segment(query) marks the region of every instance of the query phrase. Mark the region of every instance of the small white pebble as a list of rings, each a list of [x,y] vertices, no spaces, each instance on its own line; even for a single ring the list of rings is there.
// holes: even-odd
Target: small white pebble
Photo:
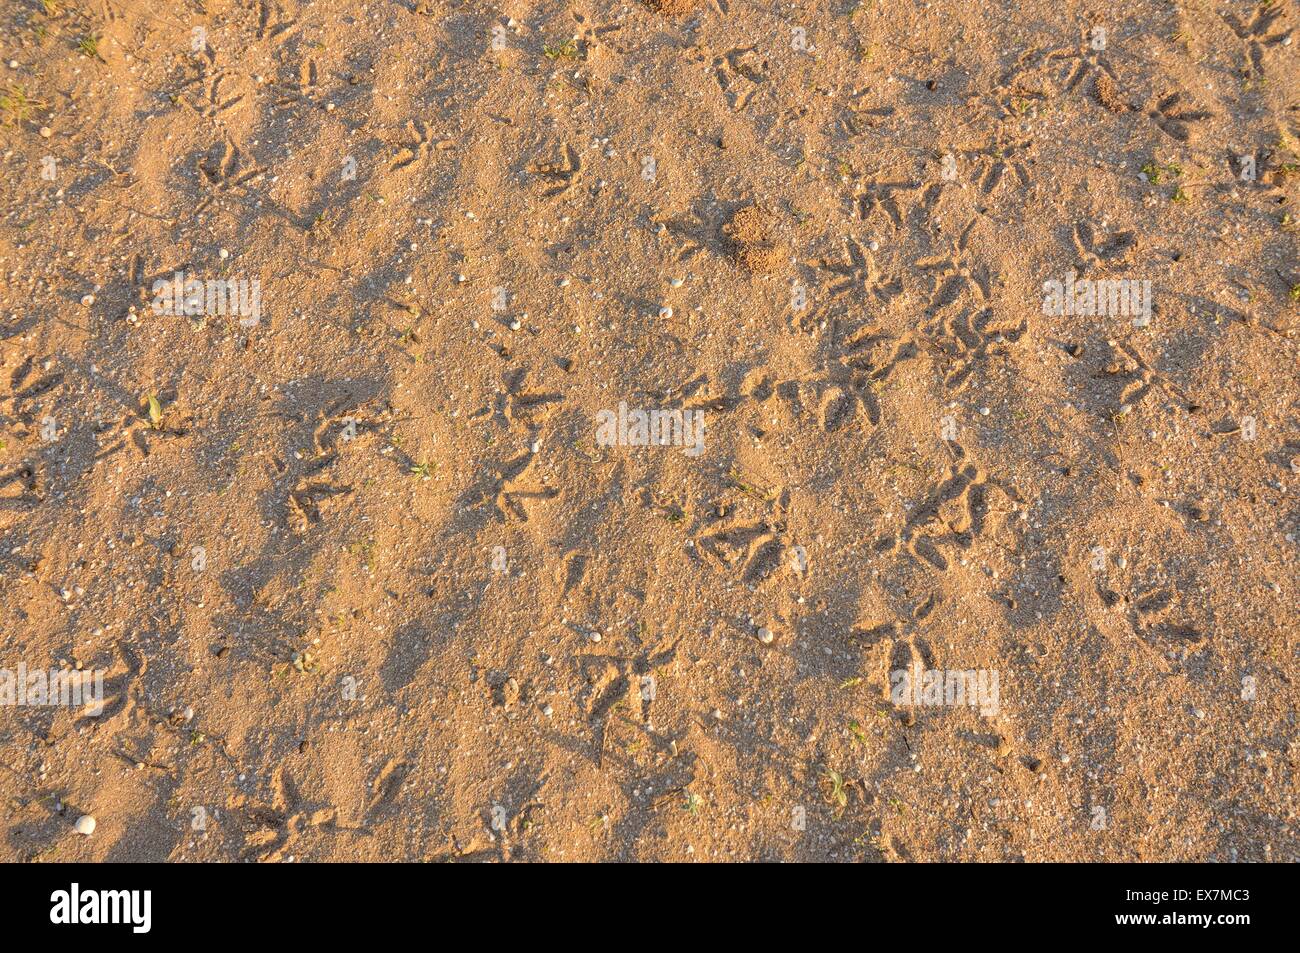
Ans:
[[[770,629],[765,627],[759,629],[757,634],[758,640],[764,644],[770,644],[774,641],[774,636]]]
[[[664,320],[671,319],[674,313],[672,308],[668,306],[663,306],[659,311],[659,317]]]
[[[75,829],[77,833],[86,836],[90,836],[95,831],[97,824],[96,820],[93,816],[87,815],[83,815],[75,822]]]
[[[86,307],[89,307],[93,305],[95,301],[95,297],[91,294],[87,294],[81,298],[81,304]]]

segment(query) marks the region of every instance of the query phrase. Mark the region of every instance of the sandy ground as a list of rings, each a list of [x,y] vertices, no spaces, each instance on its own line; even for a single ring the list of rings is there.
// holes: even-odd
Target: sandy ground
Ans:
[[[1300,78],[1296,3],[1042,0],[759,2],[741,0],[235,3],[6,0],[0,15],[0,852],[4,860],[866,860],[1296,860],[1300,369]],[[101,675],[102,705],[54,704],[15,686],[19,667]]]

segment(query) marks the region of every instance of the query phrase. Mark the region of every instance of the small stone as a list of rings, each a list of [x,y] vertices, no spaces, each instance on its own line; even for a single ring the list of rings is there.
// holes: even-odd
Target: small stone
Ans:
[[[671,319],[674,313],[672,308],[668,306],[664,306],[659,311],[659,317],[664,320]]]
[[[758,630],[757,635],[760,642],[764,644],[771,644],[774,640],[774,636],[770,629],[763,627]]]
[[[671,287],[676,288],[680,288],[684,284],[684,280],[679,277],[675,277],[670,280]]]
[[[52,129],[47,126],[42,126],[39,131],[40,136],[49,139],[52,135]]]
[[[509,326],[511,330],[517,331],[521,328],[521,324],[520,320],[516,318],[511,321]]]
[[[97,824],[96,820],[93,816],[87,815],[82,815],[75,823],[75,829],[77,833],[86,836],[90,836],[95,831]]]
[[[81,304],[85,307],[89,307],[93,305],[95,301],[95,298],[93,294],[87,294],[82,297]]]

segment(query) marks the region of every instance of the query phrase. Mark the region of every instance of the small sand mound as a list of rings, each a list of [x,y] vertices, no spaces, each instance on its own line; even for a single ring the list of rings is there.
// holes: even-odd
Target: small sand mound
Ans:
[[[1108,110],[1116,113],[1124,111],[1128,108],[1121,95],[1116,84],[1107,74],[1099,72],[1096,78],[1094,91],[1097,101]]]
[[[698,0],[643,0],[644,4],[651,10],[666,16],[683,16],[694,11]]]
[[[732,218],[723,228],[733,256],[747,270],[756,274],[766,274],[778,268],[784,256],[783,252],[775,240],[776,220],[772,214],[755,205],[750,205],[736,211]]]

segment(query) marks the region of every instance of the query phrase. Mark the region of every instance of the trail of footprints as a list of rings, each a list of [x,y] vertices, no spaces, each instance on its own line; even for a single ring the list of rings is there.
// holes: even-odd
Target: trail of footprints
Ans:
[[[667,397],[691,408],[728,411],[742,400],[778,398],[802,410],[804,396],[811,397],[823,432],[840,432],[861,417],[874,427],[882,420],[875,388],[928,348],[948,360],[944,387],[959,389],[982,360],[1020,339],[1028,325],[1000,322],[988,306],[991,293],[988,269],[967,255],[970,223],[949,254],[916,261],[916,268],[932,277],[927,326],[895,335],[872,323],[845,334],[829,368],[800,379],[764,383],[743,395],[697,398],[709,379],[698,377]],[[876,540],[875,551],[899,553],[942,574],[950,569],[950,559],[996,529],[1008,501],[1021,502],[1014,488],[980,468],[956,442],[946,442],[955,459],[945,476],[907,516],[900,531]],[[762,518],[737,520],[716,509],[697,531],[695,550],[704,562],[758,587],[789,562],[788,490],[768,498]],[[642,722],[648,720],[651,700],[632,690],[643,677],[673,659],[676,643],[631,657],[587,656],[579,661],[592,672],[583,702],[602,751],[613,706],[634,696]],[[870,250],[855,238],[847,238],[844,259],[817,263],[830,276],[829,299],[873,302],[885,306],[904,292],[900,278],[882,275]],[[305,810],[290,780],[280,771],[272,807],[244,812],[257,832],[248,839],[247,856],[273,861],[288,852],[306,820]],[[888,670],[937,666],[930,646],[918,632],[942,598],[933,594],[916,605],[909,619],[852,631],[852,639],[868,646],[886,644]],[[868,182],[852,199],[854,215],[863,222],[882,217],[895,228],[903,227],[916,204],[924,212],[934,207],[942,187],[913,181]],[[495,468],[483,497],[499,519],[526,521],[532,501],[554,499],[560,492],[528,478],[536,456],[524,452]],[[1002,77],[1000,95],[1044,98],[1045,93],[1015,86],[1021,76],[1044,68],[1069,93],[1093,72],[1116,77],[1100,55],[1086,48],[1033,54]],[[712,58],[713,77],[734,111],[743,111],[768,78],[769,64],[753,47],[741,47]],[[1008,180],[1028,186],[1033,142],[997,140],[990,146],[956,150],[981,169],[977,184],[988,195]],[[565,394],[526,388],[526,368],[511,376],[495,410],[508,428],[537,433]],[[1189,627],[1165,623],[1176,600],[1168,588],[1155,587],[1136,593],[1129,603],[1128,618],[1135,632],[1176,643],[1196,643],[1201,637]],[[196,168],[207,191],[196,212],[259,174],[226,137],[218,153],[200,158]],[[1094,270],[1127,260],[1137,243],[1131,231],[1103,239],[1082,222],[1072,234],[1081,270]],[[1272,32],[1282,9],[1260,6],[1247,21],[1230,14],[1223,15],[1237,37],[1248,44],[1251,69],[1263,75],[1263,49],[1282,42],[1285,32]],[[579,181],[583,166],[574,147],[563,142],[555,156],[526,166],[547,199],[565,195]],[[1146,114],[1167,136],[1186,143],[1196,123],[1213,115],[1187,106],[1181,93],[1160,97]],[[352,489],[304,479],[289,493],[289,506],[299,532],[320,521],[322,501]],[[32,358],[11,375],[10,411],[31,426],[33,400],[62,381],[61,373],[32,380]],[[209,119],[241,103],[244,94],[226,95],[227,74],[219,70],[202,76],[205,100],[187,105]],[[436,146],[429,125],[413,120],[389,170],[403,169],[427,158]],[[391,760],[374,780],[365,813],[369,818],[395,799],[408,767]],[[1134,405],[1156,386],[1173,387],[1130,350],[1132,380],[1120,400]],[[298,30],[295,20],[284,21],[278,6],[258,3],[258,38],[282,43]],[[854,136],[893,114],[892,107],[852,109],[841,127]],[[561,564],[563,595],[567,595],[583,577],[586,557],[575,553]],[[676,227],[687,243],[679,258],[688,258],[707,243],[702,232]],[[309,57],[301,66],[298,83],[305,93],[317,85],[316,65]],[[15,482],[35,491],[31,470],[0,475],[0,488]],[[318,452],[340,417],[327,413],[315,433]],[[1122,598],[1098,583],[1097,594],[1109,606]]]

